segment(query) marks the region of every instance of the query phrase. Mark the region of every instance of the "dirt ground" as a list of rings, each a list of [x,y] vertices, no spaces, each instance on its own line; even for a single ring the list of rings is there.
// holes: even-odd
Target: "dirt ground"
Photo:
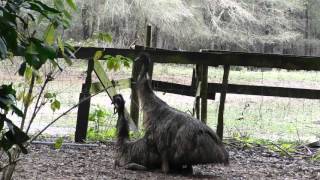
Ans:
[[[95,147],[71,146],[64,146],[60,149],[56,150],[52,147],[48,145],[43,145],[35,144],[30,147],[30,153],[24,156],[17,167],[14,179],[142,179],[233,179],[320,179],[320,162],[313,162],[298,156],[292,159],[284,157],[280,157],[277,153],[272,152],[263,147],[256,146],[249,149],[244,149],[243,146],[227,146],[230,156],[230,166],[216,165],[202,165],[194,166],[194,171],[193,175],[170,174],[166,175],[158,171],[148,172],[150,171],[136,171],[126,170],[122,168],[113,169],[113,157],[115,153],[115,146],[113,141],[107,143],[98,145]]]

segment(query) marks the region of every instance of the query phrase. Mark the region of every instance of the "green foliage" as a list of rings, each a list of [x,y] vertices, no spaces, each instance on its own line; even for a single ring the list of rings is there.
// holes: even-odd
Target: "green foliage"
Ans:
[[[312,161],[319,161],[320,163],[320,150],[318,150],[311,158]]]
[[[57,139],[56,140],[53,146],[54,146],[55,149],[61,149],[64,139],[61,137]]]
[[[21,117],[23,116],[23,115],[22,111],[17,108],[16,103],[16,92],[13,88],[11,83],[10,85],[1,85],[0,88],[0,109],[5,112],[7,112],[10,110],[17,115]],[[2,129],[3,128],[0,128],[0,132]]]
[[[44,94],[44,98],[48,100],[50,102],[50,106],[53,112],[54,111],[59,110],[61,105],[60,101],[56,99],[58,98],[57,97],[56,93],[50,93],[48,92]]]
[[[112,42],[112,36],[110,34],[102,32],[100,32],[95,34],[94,34],[93,38],[103,42],[109,43]]]
[[[95,128],[89,128],[87,134],[87,139],[93,141],[102,141],[102,142],[107,140],[114,139],[115,139],[116,135],[116,128],[110,128],[106,130],[97,132]]]
[[[117,133],[116,128],[109,128],[109,129],[97,132],[95,129],[96,128],[89,128],[89,130],[87,132],[87,139],[91,141],[99,141],[103,142],[109,140],[115,140],[116,138]],[[129,133],[130,138],[134,139],[138,139],[143,137],[144,133],[144,131],[134,131]]]
[[[23,153],[27,153],[27,150],[22,145],[30,138],[9,119],[5,116],[11,111],[23,119],[21,124],[24,125],[25,115],[16,106],[16,99],[23,101],[24,107],[27,110],[30,104],[35,97],[32,93],[34,82],[39,84],[42,83],[42,77],[38,70],[49,61],[53,67],[61,69],[58,62],[58,55],[59,50],[68,64],[71,64],[69,56],[73,55],[73,48],[67,44],[63,43],[62,39],[58,31],[66,28],[70,26],[71,15],[68,9],[76,10],[75,3],[71,0],[54,0],[53,7],[43,3],[38,0],[8,0],[1,1],[0,10],[0,61],[18,55],[23,57],[20,67],[18,71],[19,75],[24,76],[26,81],[24,85],[29,87],[28,92],[25,87],[22,92],[16,98],[16,92],[11,85],[2,85],[0,88],[0,132],[3,132],[0,136],[0,147],[11,157],[9,151],[14,144],[18,145]],[[51,103],[51,107],[53,111],[60,108],[60,103],[53,94],[45,94]],[[40,24],[45,25],[45,32],[37,31]],[[6,121],[7,128],[4,127]]]
[[[108,117],[111,118],[112,114],[110,111],[108,111],[104,108],[100,106],[97,106],[89,115],[89,121],[94,123],[94,128],[95,132],[99,132],[100,131],[100,127],[104,125],[105,125],[106,120]]]
[[[23,76],[27,64],[33,69],[38,70],[49,60],[52,64],[56,66],[58,65],[57,59],[59,48],[68,63],[69,61],[68,56],[72,55],[72,48],[62,42],[60,37],[57,32],[60,27],[65,28],[69,27],[71,18],[70,14],[67,9],[62,0],[54,0],[54,7],[50,7],[40,1],[32,0],[21,0],[17,1],[9,0],[3,3],[5,5],[0,7],[0,26],[2,27],[0,30],[0,59],[8,58],[10,54],[16,55],[20,55],[24,57],[24,62],[22,62],[18,73]],[[42,33],[33,29],[32,26],[37,26],[44,23],[47,27],[42,37],[38,35]],[[72,9],[76,9],[73,0],[68,0],[67,3]],[[19,28],[22,24],[23,28]]]
[[[128,58],[120,55],[113,56],[109,55],[105,55],[104,58],[106,60],[107,64],[107,69],[117,71],[121,68],[122,65],[127,68],[129,68],[131,64],[132,60]]]

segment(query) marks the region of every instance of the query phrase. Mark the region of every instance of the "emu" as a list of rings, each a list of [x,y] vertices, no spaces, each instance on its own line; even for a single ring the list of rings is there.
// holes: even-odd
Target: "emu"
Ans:
[[[138,170],[157,169],[161,167],[161,161],[160,156],[154,146],[149,145],[146,138],[142,138],[136,141],[130,142],[129,135],[129,128],[128,121],[125,117],[124,112],[125,102],[121,94],[116,94],[118,95],[113,96],[113,103],[115,107],[115,113],[118,112],[118,118],[116,126],[117,132],[117,153],[114,164],[114,167],[124,167],[131,170]]]
[[[151,87],[151,80],[148,75],[148,68],[151,61],[149,55],[143,54],[135,60],[138,64],[137,67],[141,67],[139,75],[136,84],[139,101],[141,104],[144,120],[144,124],[146,132],[145,136],[150,144],[152,144],[156,147],[161,159],[161,168],[164,173],[167,173],[174,168],[177,169],[185,169],[192,172],[192,165],[211,163],[224,163],[226,166],[229,162],[229,156],[222,142],[212,129],[197,119],[187,114],[169,106],[169,105],[156,96]]]

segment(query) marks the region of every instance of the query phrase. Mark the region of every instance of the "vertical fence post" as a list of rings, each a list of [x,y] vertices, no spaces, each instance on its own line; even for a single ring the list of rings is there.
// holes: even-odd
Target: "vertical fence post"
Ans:
[[[147,25],[146,39],[145,46],[147,47],[151,47],[152,30],[152,26],[151,25]],[[153,70],[154,64],[155,63],[151,62],[149,67],[149,71],[148,73],[151,80],[152,80]]]
[[[201,95],[201,89],[200,84],[202,77],[201,79],[202,73],[202,66],[198,65],[196,65],[194,71],[195,72],[194,75],[194,83],[193,81],[196,90],[195,99],[195,103],[194,107],[195,113],[195,117],[200,120],[200,96],[198,93],[199,91],[199,87],[200,89],[200,93]]]
[[[218,118],[217,133],[220,138],[223,139],[223,135],[224,121],[223,117],[224,113],[224,108],[226,96],[228,85],[228,79],[230,68],[230,66],[229,65],[225,65],[224,68],[223,80],[222,85],[222,90],[220,96],[220,103],[219,107]]]
[[[139,125],[139,106],[140,108],[138,96],[136,89],[136,85],[135,83],[139,74],[139,67],[137,67],[137,64],[133,62],[132,77],[131,92],[131,98],[130,113],[131,117],[135,124],[138,129]],[[151,35],[152,37],[151,29],[151,25],[148,25],[147,27],[146,42],[145,46],[148,47],[150,47],[151,43]],[[152,79],[153,66],[153,62],[151,65],[150,63],[149,71],[148,73],[151,79]]]
[[[81,143],[85,141],[87,132],[89,115],[90,107],[90,97],[89,99],[79,104],[77,116],[77,120],[75,136],[75,142],[79,142]],[[79,97],[79,102],[86,98],[90,96],[90,91],[92,80],[92,72],[94,67],[94,63],[93,59],[89,59],[88,61],[88,65],[86,78],[85,82],[82,86],[82,90]]]
[[[133,62],[132,69],[132,75],[131,92],[131,99],[130,110],[130,114],[132,119],[135,124],[135,125],[138,129],[139,119],[139,101],[137,92],[136,87],[136,83],[139,73],[137,65],[137,63]]]
[[[206,65],[202,65],[201,85],[201,117],[201,121],[206,124],[207,122],[207,105],[208,87],[208,66]]]

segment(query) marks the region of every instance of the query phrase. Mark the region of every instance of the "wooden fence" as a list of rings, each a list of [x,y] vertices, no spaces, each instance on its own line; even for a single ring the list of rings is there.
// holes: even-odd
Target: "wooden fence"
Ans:
[[[96,51],[102,51],[106,54],[111,55],[122,55],[134,59],[142,52],[148,53],[154,63],[195,64],[191,85],[186,85],[152,80],[153,90],[195,97],[194,109],[196,117],[206,123],[207,117],[207,99],[215,99],[215,93],[221,93],[218,120],[217,133],[221,138],[223,135],[223,119],[224,103],[227,93],[253,95],[299,98],[312,99],[320,99],[320,90],[264,86],[244,85],[228,84],[228,78],[230,66],[238,66],[264,68],[277,68],[291,70],[320,71],[320,57],[311,57],[309,56],[301,57],[289,55],[265,54],[236,52],[201,50],[200,52],[178,51],[153,48],[136,45],[134,49],[101,48],[85,47],[79,48],[75,55],[78,59],[89,59],[88,64],[87,77],[82,89],[79,100],[89,96],[90,92],[96,92],[107,87],[111,84],[118,85],[122,88],[132,88],[132,101],[137,102],[137,95],[135,91],[134,82],[138,75],[135,71],[135,64],[133,67],[132,78],[118,81],[112,81],[100,70],[97,71],[98,61],[91,60]],[[88,123],[88,119],[90,106],[90,100],[80,104],[78,111],[78,117],[76,129],[76,142],[82,142],[85,140]],[[224,66],[224,73],[222,83],[208,83],[208,66],[218,66],[220,65]],[[130,114],[132,119],[138,126],[139,109],[139,105],[136,103],[131,104]],[[92,83],[91,74],[94,70],[98,76],[103,76],[99,83]],[[110,95],[115,94],[114,90],[106,92]],[[149,72],[152,78],[152,71]]]

